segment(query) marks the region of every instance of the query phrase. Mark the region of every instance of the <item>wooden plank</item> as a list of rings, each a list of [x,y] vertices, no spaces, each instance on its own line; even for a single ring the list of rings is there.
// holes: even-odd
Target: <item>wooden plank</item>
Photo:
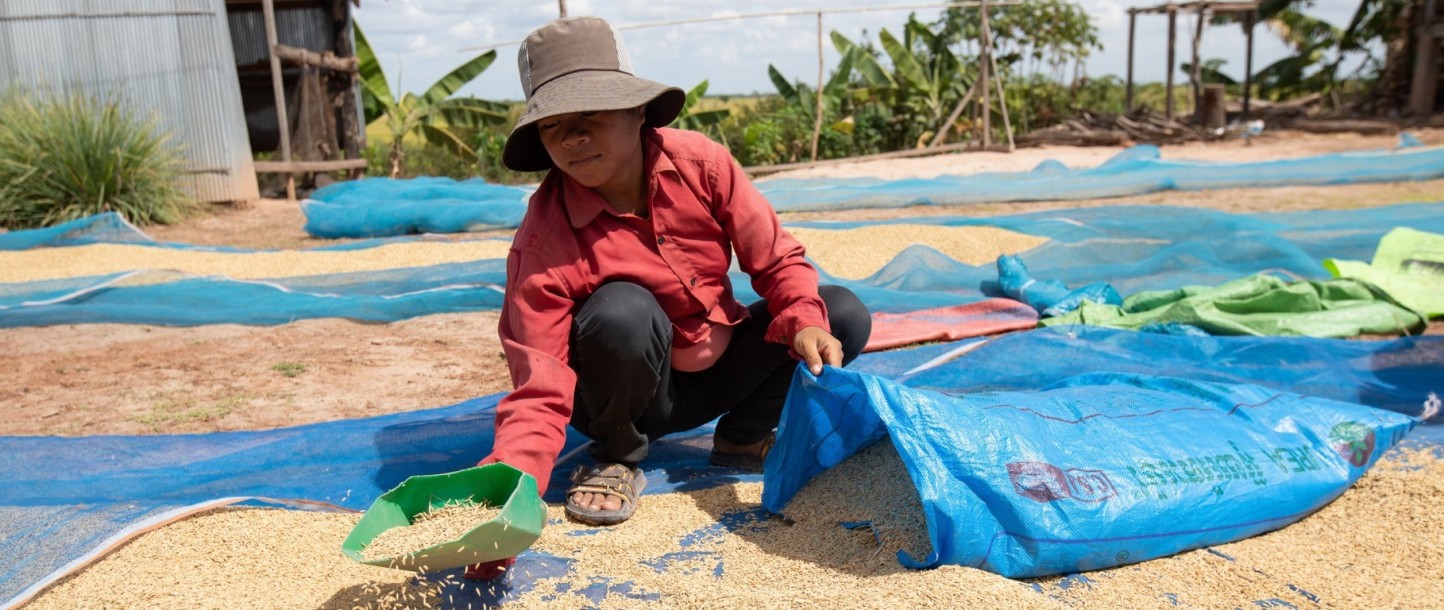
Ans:
[[[1395,122],[1383,120],[1349,119],[1297,119],[1281,123],[1284,129],[1293,129],[1313,133],[1356,133],[1368,135],[1390,135],[1399,132],[1399,125]]]
[[[306,173],[339,171],[357,169],[365,169],[368,165],[366,159],[348,159],[317,161],[254,161],[255,172],[260,173]]]
[[[280,59],[294,64],[307,65],[341,72],[354,74],[358,72],[358,59],[354,57],[338,57],[332,52],[323,53],[281,44],[276,44],[276,54]]]

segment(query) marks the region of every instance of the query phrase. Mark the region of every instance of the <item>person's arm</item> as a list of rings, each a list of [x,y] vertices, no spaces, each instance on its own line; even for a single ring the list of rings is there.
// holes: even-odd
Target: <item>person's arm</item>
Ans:
[[[783,228],[774,210],[727,152],[719,145],[721,159],[714,165],[717,173],[713,184],[717,218],[732,242],[740,269],[750,276],[753,289],[766,300],[773,319],[764,337],[768,341],[789,346],[796,357],[808,362],[814,373],[819,373],[822,363],[841,365],[841,345],[832,337],[824,303],[818,294],[818,273],[806,260],[804,246]]]
[[[568,364],[573,303],[561,281],[545,268],[530,268],[524,262],[526,254],[513,250],[508,259],[506,292],[500,317],[499,333],[514,389],[500,401],[496,409],[493,451],[481,463],[504,462],[536,477],[539,493],[545,494],[553,467],[563,447],[572,411],[576,376]]]

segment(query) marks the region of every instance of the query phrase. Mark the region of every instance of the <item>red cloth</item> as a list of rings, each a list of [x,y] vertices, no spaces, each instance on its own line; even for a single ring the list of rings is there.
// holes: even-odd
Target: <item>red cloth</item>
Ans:
[[[872,333],[863,351],[868,352],[899,347],[929,341],[946,341],[1037,327],[1038,314],[1032,307],[1013,299],[991,298],[970,304],[900,313],[875,313],[872,317]]]
[[[695,132],[665,129],[644,130],[644,170],[648,186],[647,217],[616,213],[596,191],[578,184],[558,169],[551,170],[531,199],[527,213],[516,233],[507,262],[507,287],[498,328],[515,389],[497,404],[494,451],[481,463],[501,461],[534,475],[543,494],[564,439],[572,408],[576,376],[568,365],[571,319],[580,302],[609,281],[629,281],[650,289],[674,325],[675,346],[687,347],[706,337],[714,325],[735,325],[748,318],[747,308],[736,300],[727,274],[735,251],[739,268],[752,278],[752,288],[767,301],[774,318],[765,335],[767,341],[790,346],[795,333],[810,325],[830,331],[824,305],[817,292],[818,273],[805,259],[803,245],[782,229],[773,208],[753,186],[724,147]]]

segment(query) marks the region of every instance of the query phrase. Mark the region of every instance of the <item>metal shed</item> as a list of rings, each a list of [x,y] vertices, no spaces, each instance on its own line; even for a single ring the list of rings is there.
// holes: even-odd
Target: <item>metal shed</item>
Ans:
[[[188,167],[188,188],[195,198],[205,201],[233,201],[253,199],[259,196],[224,0],[5,0],[0,3],[0,84],[67,94],[79,93],[121,100],[141,116],[154,116],[180,145]]]

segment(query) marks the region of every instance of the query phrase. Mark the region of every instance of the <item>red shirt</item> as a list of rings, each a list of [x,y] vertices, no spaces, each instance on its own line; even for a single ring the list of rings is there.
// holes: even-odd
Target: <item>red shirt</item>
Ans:
[[[716,325],[734,326],[748,318],[747,308],[736,300],[727,274],[735,251],[739,268],[751,277],[754,290],[765,299],[774,318],[766,331],[765,340],[790,346],[797,332],[810,325],[830,331],[823,302],[818,295],[818,273],[804,258],[804,247],[782,228],[773,209],[742,172],[727,149],[698,133],[664,128],[644,131],[644,170],[648,183],[647,217],[616,213],[599,194],[553,168],[530,199],[529,209],[515,235],[508,259],[506,292],[498,329],[515,388],[497,406],[493,452],[482,463],[503,461],[535,476],[543,494],[564,441],[572,410],[576,376],[568,364],[572,319],[580,304],[600,286],[610,281],[627,281],[649,288],[674,326],[674,346],[684,348],[705,340]]]

